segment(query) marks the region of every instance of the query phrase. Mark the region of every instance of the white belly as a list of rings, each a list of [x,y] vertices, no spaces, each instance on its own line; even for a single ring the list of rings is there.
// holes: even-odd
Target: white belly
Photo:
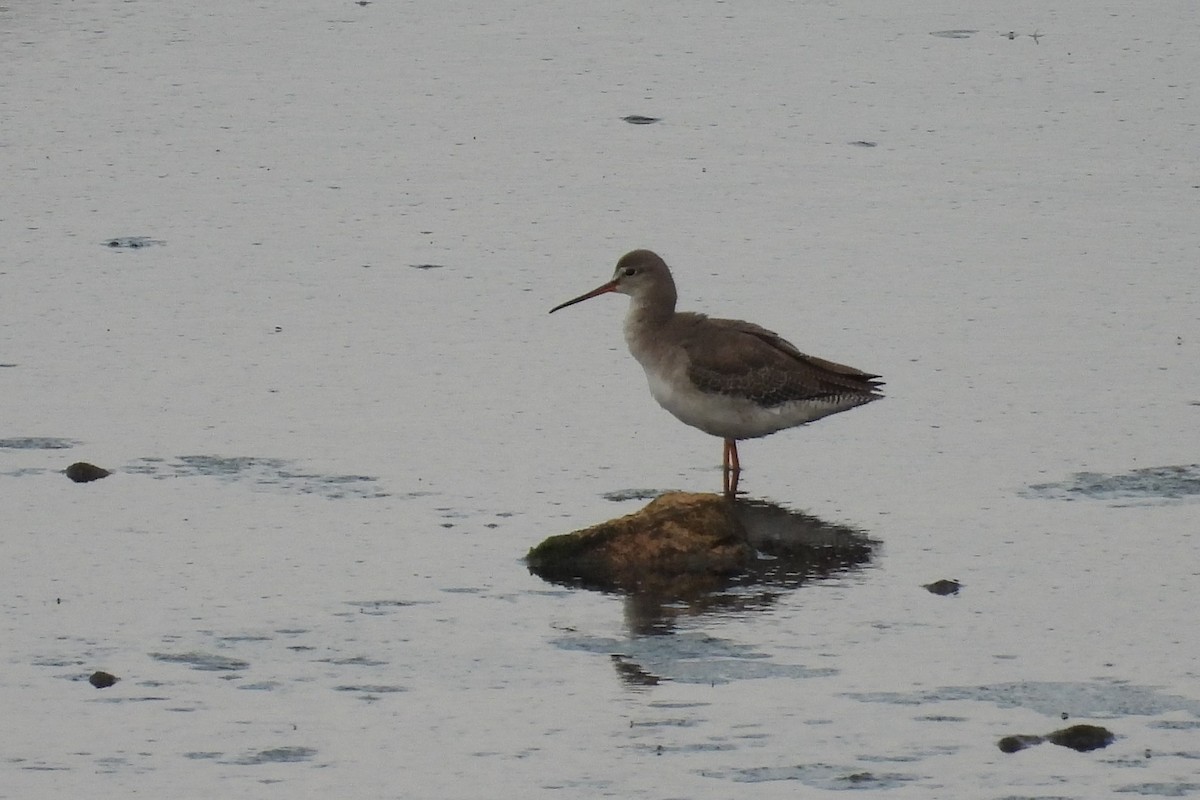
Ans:
[[[659,404],[682,422],[717,437],[736,439],[756,438],[813,421],[863,402],[833,402],[824,400],[796,401],[770,407],[761,406],[751,400],[732,395],[702,392],[696,389],[684,375],[663,375],[651,370],[645,370],[651,394]]]

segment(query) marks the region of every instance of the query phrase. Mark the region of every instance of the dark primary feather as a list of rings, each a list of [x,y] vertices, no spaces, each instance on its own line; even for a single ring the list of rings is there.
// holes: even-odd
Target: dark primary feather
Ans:
[[[767,408],[793,401],[820,400],[843,403],[849,408],[881,397],[879,376],[844,365],[807,355],[773,332],[754,324],[737,320],[710,319],[698,314],[678,314],[673,322],[680,330],[683,348],[689,357],[689,376],[701,391],[749,397]],[[707,328],[705,337],[698,336],[704,320],[716,326]]]

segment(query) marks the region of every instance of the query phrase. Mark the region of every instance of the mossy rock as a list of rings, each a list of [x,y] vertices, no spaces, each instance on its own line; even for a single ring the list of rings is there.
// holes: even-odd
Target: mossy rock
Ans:
[[[571,533],[550,537],[529,551],[526,560],[531,571],[549,581],[601,589],[640,592],[650,591],[683,594],[707,591],[721,586],[726,578],[746,569],[756,556],[731,501],[719,495],[674,492],[660,496],[638,512]]]

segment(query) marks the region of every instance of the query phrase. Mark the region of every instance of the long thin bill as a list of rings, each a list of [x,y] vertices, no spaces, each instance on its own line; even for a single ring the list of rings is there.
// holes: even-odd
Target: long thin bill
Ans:
[[[612,292],[616,290],[617,282],[613,280],[585,294],[571,300],[565,302],[551,309],[549,313],[553,313],[558,310],[579,303],[583,301],[602,294]]]

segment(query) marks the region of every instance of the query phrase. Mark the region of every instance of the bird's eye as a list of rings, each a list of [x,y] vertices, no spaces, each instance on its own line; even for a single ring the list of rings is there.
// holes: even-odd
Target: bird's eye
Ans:
[[[637,273],[637,269],[633,267],[626,267],[621,273],[626,277],[632,277]]]

